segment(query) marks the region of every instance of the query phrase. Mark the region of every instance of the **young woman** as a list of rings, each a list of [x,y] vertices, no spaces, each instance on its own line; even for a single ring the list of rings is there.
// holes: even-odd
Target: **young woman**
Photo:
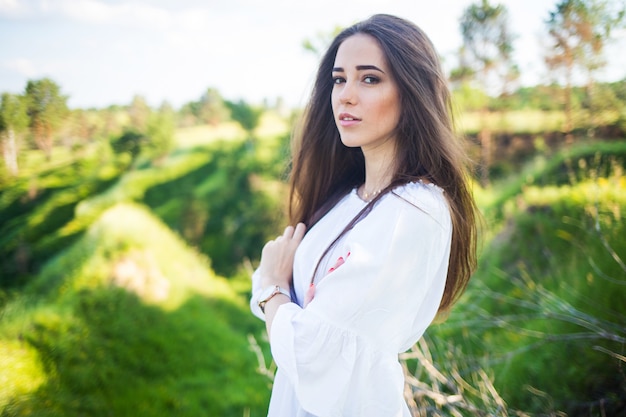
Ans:
[[[269,416],[410,416],[403,396],[404,377],[397,355],[414,345],[438,313],[448,310],[465,288],[476,262],[476,209],[469,187],[463,151],[454,133],[451,119],[449,90],[434,47],[424,33],[412,23],[394,16],[376,15],[341,32],[331,44],[320,65],[311,98],[294,146],[290,205],[291,225],[281,236],[265,245],[259,267],[253,275],[252,311],[266,322],[273,357],[278,366],[269,409]]]

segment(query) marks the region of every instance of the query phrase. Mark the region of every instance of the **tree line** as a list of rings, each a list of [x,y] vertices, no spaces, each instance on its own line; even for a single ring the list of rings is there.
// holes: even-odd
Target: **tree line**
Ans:
[[[93,142],[109,141],[113,153],[129,155],[131,164],[141,154],[151,159],[157,159],[167,154],[174,147],[174,132],[176,128],[204,124],[215,125],[232,120],[239,123],[244,130],[250,134],[258,124],[265,107],[251,105],[243,100],[231,101],[224,99],[216,89],[210,87],[196,100],[187,103],[177,110],[165,101],[157,108],[150,107],[143,96],[135,95],[128,105],[114,105],[101,109],[70,109],[67,104],[68,96],[63,94],[59,85],[49,78],[28,81],[23,94],[2,93],[0,100],[0,143],[5,169],[12,176],[18,175],[20,153],[29,149],[38,149],[43,152],[47,161],[51,160],[53,147],[59,145],[78,151]]]
[[[607,64],[604,55],[605,47],[611,42],[614,31],[623,27],[623,20],[626,5],[622,2],[607,0],[560,0],[545,21],[547,43],[543,58],[552,78],[551,85],[547,89],[551,94],[552,101],[556,101],[564,112],[565,118],[563,132],[568,145],[573,139],[575,102],[574,79],[581,74],[585,80],[580,101],[586,104],[592,128],[596,125],[595,115],[605,109],[607,104],[616,104],[617,96],[611,88],[597,89],[595,80],[597,72]],[[463,91],[471,92],[473,88],[479,90],[472,101],[481,115],[481,128],[478,136],[481,152],[481,183],[487,184],[494,146],[491,129],[486,120],[490,107],[503,112],[514,106],[517,98],[514,87],[522,74],[513,59],[515,33],[511,33],[508,9],[502,4],[492,4],[487,0],[482,0],[467,6],[458,22],[463,41],[459,53],[459,66],[451,71],[450,80]],[[497,101],[495,106],[491,105],[489,97],[494,97]]]

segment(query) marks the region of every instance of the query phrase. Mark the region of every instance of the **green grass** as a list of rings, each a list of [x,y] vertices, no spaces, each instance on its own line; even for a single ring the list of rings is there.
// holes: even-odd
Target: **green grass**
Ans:
[[[75,217],[75,210],[86,197],[104,191],[119,178],[121,172],[117,166],[109,161],[102,161],[95,157],[65,162],[52,168],[46,166],[35,174],[23,176],[13,180],[12,184],[4,187],[0,193],[0,282],[3,287],[19,286],[27,280],[30,273],[37,269],[61,247],[65,247],[77,238],[89,222],[80,222],[69,228]]]
[[[118,205],[105,212],[79,241],[48,264],[35,281],[5,307],[0,330],[0,350],[4,353],[0,381],[11,381],[0,397],[2,416],[42,415],[49,416],[167,415],[190,416],[200,415],[239,416],[248,410],[253,415],[263,415],[267,405],[269,381],[256,372],[257,363],[246,336],[253,333],[259,340],[263,325],[251,316],[245,300],[232,290],[227,282],[212,273],[206,260],[190,249],[175,235],[146,210],[138,206]],[[15,369],[21,369],[20,377],[15,381]]]
[[[553,154],[538,154],[517,173],[501,180],[495,182],[487,189],[477,189],[480,206],[486,217],[495,221],[501,221],[506,212],[517,206],[515,199],[528,187],[537,187],[571,185],[581,181],[598,179],[601,183],[604,178],[613,177],[620,181],[626,168],[626,141],[611,141],[607,142],[597,141],[596,142],[582,143],[570,148],[565,148]]]
[[[511,409],[546,415],[560,411],[570,416],[619,415],[626,406],[626,379],[620,371],[625,363],[619,359],[626,341],[626,266],[626,221],[626,181],[623,175],[624,142],[579,147],[555,156],[553,160],[530,167],[515,183],[493,185],[494,199],[483,198],[490,213],[487,236],[479,267],[466,293],[446,323],[429,330],[431,339],[446,353],[445,343],[451,343],[465,357],[461,375],[470,374],[479,368],[494,376],[494,385]],[[434,361],[445,364],[445,356],[438,356]],[[493,221],[493,213],[497,213],[499,220]]]

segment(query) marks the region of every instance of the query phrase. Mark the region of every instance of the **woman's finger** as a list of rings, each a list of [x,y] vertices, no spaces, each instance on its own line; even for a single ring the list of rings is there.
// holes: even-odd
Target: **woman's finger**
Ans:
[[[295,228],[293,235],[293,239],[298,241],[302,240],[306,231],[306,225],[303,223],[298,223]]]
[[[294,230],[293,226],[290,225],[286,227],[283,234],[284,237],[289,238],[293,236]]]

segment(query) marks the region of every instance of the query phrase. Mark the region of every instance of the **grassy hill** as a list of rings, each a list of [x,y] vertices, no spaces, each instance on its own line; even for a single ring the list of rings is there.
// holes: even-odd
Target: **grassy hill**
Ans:
[[[282,150],[284,129],[271,119],[259,128],[262,135],[251,145],[240,128],[229,125],[223,128],[199,127],[178,131],[176,150],[157,161],[138,160],[133,166],[124,165],[100,142],[78,154],[57,151],[52,162],[42,161],[37,153],[26,154],[20,177],[0,179],[0,416],[39,415],[182,415],[265,415],[271,380],[259,373],[258,343],[265,348],[263,324],[251,315],[246,301],[250,281],[246,273],[238,274],[245,257],[257,254],[280,214],[275,198],[277,170],[274,161]],[[229,280],[219,277],[229,267]],[[214,273],[214,265],[222,266],[221,274]]]
[[[266,411],[269,380],[257,373],[258,363],[248,341],[248,334],[260,339],[263,326],[250,316],[246,301],[232,290],[228,283],[212,273],[205,258],[192,250],[146,209],[135,205],[121,204],[106,210],[81,239],[48,263],[35,280],[4,308],[0,336],[2,350],[0,404],[3,416],[39,415],[44,416],[138,416],[202,416],[262,415]]]
[[[471,377],[478,369],[486,371],[510,412],[520,410],[539,415],[565,415],[572,416],[623,415],[626,411],[626,378],[623,373],[626,336],[626,223],[623,218],[626,211],[626,142],[585,145],[564,151],[550,158],[540,156],[520,175],[483,192],[480,201],[488,223],[479,268],[462,300],[445,323],[428,331],[435,362],[450,372],[457,371],[462,377]],[[508,415],[505,410],[492,410],[487,415]],[[450,352],[455,352],[455,359],[450,362]]]

